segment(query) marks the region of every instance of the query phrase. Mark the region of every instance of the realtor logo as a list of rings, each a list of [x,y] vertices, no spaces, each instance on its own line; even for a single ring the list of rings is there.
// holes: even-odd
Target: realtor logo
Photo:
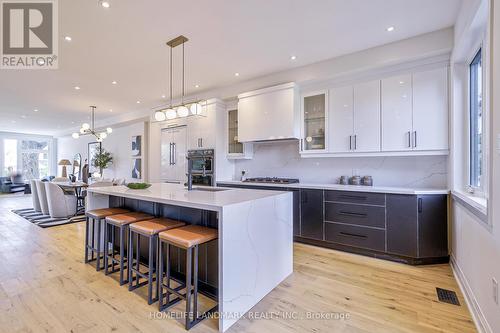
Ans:
[[[57,29],[57,4],[56,0],[34,0],[28,1],[0,0],[1,16],[1,68],[6,69],[53,69],[57,68],[57,52],[58,48]]]

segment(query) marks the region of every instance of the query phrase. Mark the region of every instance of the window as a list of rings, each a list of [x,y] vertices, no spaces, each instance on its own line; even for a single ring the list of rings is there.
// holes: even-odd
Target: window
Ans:
[[[26,180],[27,179],[37,179],[45,177],[49,175],[49,142],[42,140],[22,140],[21,143],[21,149],[20,149],[22,165],[22,172]]]
[[[483,181],[484,170],[483,147],[483,104],[482,59],[481,48],[475,56],[469,66],[469,124],[469,145],[470,149],[469,154],[469,182],[470,192],[482,192],[484,180]]]
[[[17,140],[13,139],[5,139],[3,143],[4,145],[4,164],[2,172],[2,175],[7,176],[9,176],[13,171],[17,171],[17,161],[18,157],[17,152]]]
[[[0,138],[0,170],[1,176],[8,176],[12,173],[21,173],[25,180],[38,179],[45,177],[49,175],[52,155],[51,146],[51,140],[40,138],[24,138],[18,135],[16,138]]]

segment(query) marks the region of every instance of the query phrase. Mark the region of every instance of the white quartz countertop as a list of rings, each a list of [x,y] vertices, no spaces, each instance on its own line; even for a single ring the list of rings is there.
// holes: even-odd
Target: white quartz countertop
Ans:
[[[136,190],[130,189],[123,185],[119,186],[93,187],[88,188],[87,191],[91,193],[122,197],[127,198],[180,206],[219,211],[225,206],[259,199],[279,195],[286,193],[282,191],[253,190],[243,189],[235,189],[221,188],[221,191],[208,191],[196,190],[196,188],[203,188],[203,186],[194,186],[195,190],[189,191],[182,185],[177,184],[155,183],[147,189],[141,190]]]
[[[217,181],[217,184],[232,185],[259,186],[283,188],[295,188],[320,189],[346,191],[367,192],[381,193],[398,194],[418,195],[429,194],[448,194],[450,190],[444,189],[422,188],[398,187],[370,186],[342,185],[338,184],[303,183],[287,184],[261,183],[257,183],[237,181],[233,181]]]

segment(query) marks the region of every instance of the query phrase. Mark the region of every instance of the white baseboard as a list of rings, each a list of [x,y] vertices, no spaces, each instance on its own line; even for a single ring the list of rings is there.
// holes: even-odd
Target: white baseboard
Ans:
[[[452,253],[450,256],[450,262],[452,270],[459,286],[465,298],[468,308],[472,315],[473,320],[477,329],[479,333],[493,333],[493,332],[484,315],[470,287],[464,274],[453,255]]]

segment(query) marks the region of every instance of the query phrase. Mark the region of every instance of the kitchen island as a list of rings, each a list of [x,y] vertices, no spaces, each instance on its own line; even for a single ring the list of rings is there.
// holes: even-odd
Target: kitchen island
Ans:
[[[293,211],[292,196],[290,192],[199,187],[189,191],[182,185],[157,183],[144,190],[133,190],[123,186],[97,187],[88,189],[87,210],[111,207],[121,207],[179,220],[192,224],[199,224],[219,229],[217,245],[200,248],[199,279],[200,289],[204,288],[208,293],[217,297],[219,308],[219,331],[224,332],[274,288],[293,272]],[[172,264],[179,275],[183,274],[183,253],[179,251]]]

